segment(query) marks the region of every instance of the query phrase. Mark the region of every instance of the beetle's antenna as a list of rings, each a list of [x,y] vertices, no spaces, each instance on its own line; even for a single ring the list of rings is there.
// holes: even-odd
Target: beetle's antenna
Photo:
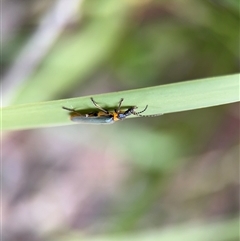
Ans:
[[[146,105],[146,106],[143,110],[139,112],[134,112],[133,110],[133,114],[138,115],[141,113],[145,112],[148,107],[148,105]],[[137,108],[136,106],[135,109]]]
[[[109,114],[109,112],[108,111],[104,109],[96,103],[92,97],[91,98],[92,103],[93,101],[94,106],[95,106],[99,109],[103,111],[104,113]]]
[[[139,112],[136,112],[132,111],[132,114],[140,117],[154,117],[158,116],[163,115],[162,113],[150,115],[142,115],[139,113],[143,113],[145,110],[146,112],[146,110],[148,107],[148,105],[144,108],[145,109]]]
[[[134,115],[141,117],[156,117],[164,114],[162,114],[162,113],[150,115],[140,115],[136,113],[131,113]]]

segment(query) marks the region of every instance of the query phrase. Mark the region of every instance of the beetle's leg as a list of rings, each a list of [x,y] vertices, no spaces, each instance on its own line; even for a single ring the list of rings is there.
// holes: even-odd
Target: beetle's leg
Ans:
[[[79,114],[79,112],[73,108],[69,108],[62,106],[62,108],[71,112],[73,112]]]
[[[120,111],[121,106],[124,99],[122,98],[121,97],[117,110],[115,110],[118,114]]]
[[[92,103],[93,101],[94,106],[95,106],[102,111],[107,114],[109,114],[109,112],[108,111],[104,109],[96,103],[92,97],[91,98]]]

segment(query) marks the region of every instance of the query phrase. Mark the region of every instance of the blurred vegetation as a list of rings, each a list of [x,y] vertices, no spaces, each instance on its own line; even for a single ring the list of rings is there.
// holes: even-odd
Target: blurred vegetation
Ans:
[[[238,240],[240,231],[236,229],[239,210],[239,105],[235,104],[169,114],[161,117],[132,119],[109,126],[89,126],[79,125],[3,133],[2,147],[3,189],[3,240],[51,240],[55,239],[78,240],[82,237],[87,241],[93,235],[99,240],[117,240],[119,234],[123,240],[147,240],[175,240],[188,234],[189,240]],[[4,105],[13,105],[106,93],[211,77],[234,74],[239,72],[239,4],[231,0],[211,1],[168,1],[102,0],[74,1],[61,0],[55,1],[20,1],[12,0],[3,2],[2,83]],[[216,236],[222,229],[227,236]],[[164,234],[169,229],[174,235]]]

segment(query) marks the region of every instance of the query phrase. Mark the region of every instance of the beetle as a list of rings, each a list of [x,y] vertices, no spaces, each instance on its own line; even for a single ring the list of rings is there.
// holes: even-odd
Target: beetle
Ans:
[[[122,103],[124,99],[122,98],[120,99],[118,107],[112,111],[107,110],[103,108],[95,102],[95,100],[91,97],[90,99],[95,107],[101,111],[95,111],[87,114],[83,114],[78,111],[74,108],[68,108],[63,106],[62,108],[66,110],[70,111],[70,119],[75,122],[81,123],[98,124],[110,124],[115,122],[119,120],[122,120],[131,115],[135,115],[141,117],[153,117],[158,116],[163,114],[147,115],[140,115],[148,108],[148,104],[142,111],[138,112],[134,111],[139,107],[133,106],[131,107],[126,110],[121,110]]]

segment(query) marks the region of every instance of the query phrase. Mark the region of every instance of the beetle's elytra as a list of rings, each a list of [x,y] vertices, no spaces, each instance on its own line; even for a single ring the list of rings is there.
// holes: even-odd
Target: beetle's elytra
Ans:
[[[134,115],[141,117],[153,117],[158,116],[163,114],[147,115],[140,115],[148,108],[148,104],[142,111],[138,112],[135,112],[136,106],[131,107],[126,110],[121,110],[121,106],[124,99],[122,97],[116,110],[110,111],[103,108],[96,103],[92,97],[91,100],[93,104],[98,110],[95,111],[87,114],[83,114],[73,108],[61,107],[64,109],[70,111],[70,119],[75,122],[81,123],[98,124],[110,124],[116,122],[116,121],[125,119],[127,116]]]

